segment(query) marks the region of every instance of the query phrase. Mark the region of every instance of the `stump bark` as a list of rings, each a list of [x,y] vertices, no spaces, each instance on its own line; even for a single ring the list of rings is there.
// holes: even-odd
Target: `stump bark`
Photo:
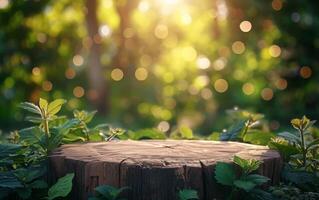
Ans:
[[[197,190],[200,198],[204,200],[223,199],[225,194],[225,188],[217,183],[214,177],[214,169],[218,161],[231,162],[234,154],[246,159],[251,158],[264,161],[258,171],[259,174],[269,177],[271,180],[269,184],[274,184],[279,182],[282,163],[279,153],[264,146],[260,146],[241,143],[192,140],[155,140],[133,141],[128,140],[126,141],[115,141],[99,143],[92,143],[64,145],[54,151],[50,156],[50,172],[51,180],[54,181],[68,173],[74,172],[75,174],[71,196],[72,199],[81,200],[85,200],[94,193],[94,188],[99,185],[107,184],[117,187],[127,186],[131,188],[127,195],[129,200],[177,200],[177,192],[181,189],[192,189]]]

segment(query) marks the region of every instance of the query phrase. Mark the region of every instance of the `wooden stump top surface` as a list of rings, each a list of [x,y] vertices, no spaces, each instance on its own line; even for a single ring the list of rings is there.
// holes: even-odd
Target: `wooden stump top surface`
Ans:
[[[200,163],[214,163],[218,161],[231,162],[234,155],[247,159],[251,158],[259,160],[264,160],[280,158],[279,153],[264,146],[254,145],[235,142],[204,141],[200,140],[146,140],[140,141],[125,140],[121,141],[101,142],[96,143],[72,144],[62,146],[53,152],[52,156],[61,156],[67,159],[76,160],[86,162],[109,162],[122,163],[147,166],[152,167],[163,167],[191,165],[199,165]]]
[[[87,200],[88,196],[92,195],[96,186],[105,184],[117,187],[129,186],[131,189],[127,195],[129,200],[178,200],[177,192],[184,188],[194,189],[198,192],[199,198],[203,200],[220,199],[225,199],[227,191],[224,187],[217,183],[214,178],[216,162],[220,161],[227,162],[231,162],[235,154],[246,159],[251,158],[264,161],[258,170],[259,174],[269,177],[271,180],[268,184],[275,184],[279,182],[282,163],[279,153],[264,146],[260,146],[234,142],[205,141],[199,140],[145,140],[141,141],[124,140],[118,141],[92,143],[87,143],[63,145],[50,154],[50,174],[53,182],[67,173],[75,173],[74,183],[71,198],[73,200]]]

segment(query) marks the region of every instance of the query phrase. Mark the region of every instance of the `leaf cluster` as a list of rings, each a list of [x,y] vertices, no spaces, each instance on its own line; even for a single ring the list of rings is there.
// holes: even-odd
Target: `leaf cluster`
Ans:
[[[260,167],[261,162],[257,160],[251,159],[246,160],[235,155],[233,160],[236,165],[241,169],[241,173],[238,177],[235,166],[232,163],[218,162],[216,166],[215,173],[215,178],[217,182],[225,186],[228,186],[232,188],[228,199],[233,199],[235,195],[238,195],[238,193],[243,192],[248,194],[248,196],[258,191],[257,187],[262,185],[268,182],[269,178],[252,172],[256,171]]]
[[[95,191],[96,193],[94,197],[89,197],[89,200],[125,200],[125,198],[121,197],[126,190],[131,189],[128,187],[124,187],[118,188],[108,185],[101,185],[97,187],[96,186]]]

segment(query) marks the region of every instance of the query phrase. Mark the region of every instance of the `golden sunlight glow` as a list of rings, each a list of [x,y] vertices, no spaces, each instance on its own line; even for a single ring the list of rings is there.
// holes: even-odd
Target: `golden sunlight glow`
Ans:
[[[210,60],[205,56],[201,55],[197,58],[196,63],[198,68],[202,69],[206,69],[210,67]]]
[[[170,126],[168,122],[166,121],[161,121],[158,125],[157,127],[160,131],[165,132],[167,132],[169,130]]]
[[[245,44],[243,42],[239,41],[235,41],[232,45],[232,49],[235,54],[242,54],[245,50]]]
[[[300,72],[299,72],[301,77],[305,79],[309,78],[310,76],[311,78],[312,72],[311,68],[307,66],[303,66],[300,70]]]
[[[255,86],[251,83],[247,82],[249,83],[245,83],[242,88],[242,90],[245,95],[249,95],[253,94],[255,90]]]
[[[252,25],[251,22],[247,21],[242,21],[240,24],[240,30],[243,32],[248,32],[252,29]]]
[[[9,4],[9,0],[0,0],[0,9],[5,9]]]
[[[192,95],[196,95],[200,92],[199,91],[195,86],[191,85],[188,89],[188,92]]]
[[[182,18],[180,20],[182,24],[187,25],[191,24],[192,20],[192,18],[189,13],[185,12],[183,12],[180,17]]]
[[[209,89],[207,88],[205,88],[201,90],[201,97],[206,100],[210,99],[212,96],[212,91]]]
[[[136,68],[135,75],[136,79],[140,81],[143,81],[147,79],[148,75],[148,71],[144,68],[138,68],[137,70]]]
[[[118,68],[116,68],[112,70],[111,74],[111,78],[116,81],[119,81],[123,79],[124,74],[122,70]]]
[[[143,54],[140,59],[140,61],[141,65],[145,67],[150,65],[152,62],[152,57],[146,54]]]
[[[76,86],[73,90],[73,94],[75,97],[80,98],[84,96],[85,92],[84,88],[80,86]]]
[[[168,27],[166,25],[162,24],[158,24],[155,28],[154,33],[157,38],[161,39],[165,39],[168,35]]]
[[[73,79],[75,77],[76,73],[74,69],[70,68],[68,68],[65,72],[65,77],[68,79]]]
[[[217,17],[223,20],[225,20],[226,19],[228,14],[228,10],[225,0],[217,0],[216,5],[217,3]]]
[[[42,85],[42,89],[45,91],[47,91],[47,92],[52,90],[53,86],[53,84],[49,81],[44,81]]]
[[[134,35],[135,34],[134,29],[130,28],[126,28],[123,33],[123,36],[126,38],[132,38]]]
[[[194,86],[198,89],[202,88],[209,84],[210,80],[208,76],[204,75],[203,75],[196,77],[196,79],[194,81]]]
[[[221,57],[214,61],[213,66],[213,67],[216,71],[220,71],[224,69],[226,65],[227,60],[223,57]]]
[[[287,88],[288,84],[287,80],[281,78],[279,79],[275,82],[275,86],[280,90],[283,90]]]
[[[106,25],[103,25],[99,27],[99,34],[103,37],[109,37],[111,35],[111,31],[110,27]]]
[[[227,91],[228,87],[228,82],[226,80],[222,79],[219,79],[215,81],[214,86],[215,90],[220,93],[223,93]]]
[[[191,46],[189,46],[184,48],[183,49],[183,56],[186,61],[191,61],[195,60],[197,55],[197,51]]]
[[[281,48],[277,45],[273,45],[271,46],[270,46],[269,50],[269,54],[273,57],[279,57],[281,53]]]
[[[41,71],[39,67],[35,67],[32,69],[32,73],[35,77],[36,76],[40,75]]]
[[[80,55],[75,55],[73,58],[73,63],[75,66],[79,66],[83,65],[84,61],[83,57]]]
[[[159,0],[159,2],[161,2],[163,4],[170,5],[177,4],[181,1],[179,0]]]
[[[270,101],[273,97],[274,93],[273,95],[273,90],[270,88],[265,88],[261,91],[261,95],[262,99],[264,99],[266,101]]]
[[[148,2],[144,0],[145,1],[141,1],[138,6],[139,11],[143,12],[147,12],[149,10],[150,6]]]
[[[272,8],[277,11],[281,10],[282,8],[282,1],[280,0],[273,0],[271,6],[272,4]]]

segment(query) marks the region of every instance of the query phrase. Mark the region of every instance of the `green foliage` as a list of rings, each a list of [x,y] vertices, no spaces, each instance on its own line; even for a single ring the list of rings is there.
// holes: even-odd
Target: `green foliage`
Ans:
[[[148,139],[165,139],[166,137],[166,135],[162,132],[156,129],[140,129],[142,130],[134,131],[128,131],[127,135],[129,139],[137,140]]]
[[[109,127],[109,130],[106,135],[105,132],[101,132],[100,134],[104,139],[106,141],[110,141],[123,135],[126,131],[123,129],[119,128],[115,128]]]
[[[297,148],[292,144],[291,144],[287,141],[281,138],[277,138],[279,137],[275,138],[272,138],[268,146],[273,149],[275,149],[279,151],[281,155],[287,163],[288,162],[289,162],[291,156],[297,154],[299,152]]]
[[[23,186],[19,180],[17,178],[12,171],[7,171],[9,172],[1,172],[0,175],[0,181],[1,179],[0,186],[2,188],[10,188],[8,189],[22,188]]]
[[[242,191],[256,195],[256,187],[261,185],[269,181],[267,177],[251,173],[259,168],[261,162],[256,160],[251,159],[247,160],[241,158],[236,155],[233,160],[235,164],[239,166],[241,170],[241,175],[237,176],[235,168],[231,163],[218,162],[216,166],[215,173],[215,177],[218,183],[226,186],[230,186],[232,189],[228,198],[232,199],[237,192]],[[268,194],[262,194],[266,196]]]
[[[112,186],[108,185],[102,185],[95,188],[95,190],[96,193],[95,197],[89,197],[89,200],[126,200],[120,196],[124,193],[124,191],[129,189],[128,187],[116,188]]]
[[[175,139],[193,139],[194,137],[193,130],[186,126],[182,126],[180,127],[175,131],[170,134],[170,138]]]
[[[251,159],[245,160],[247,159],[243,159],[237,156],[234,156],[233,160],[235,164],[237,164],[242,169],[243,173],[247,175],[248,174],[258,169],[262,162],[258,160]]]
[[[37,199],[46,196],[49,200],[67,196],[71,191],[74,174],[68,174],[51,187],[43,180],[46,167],[47,154],[61,144],[77,141],[109,141],[117,138],[138,140],[145,139],[165,139],[166,135],[156,129],[144,129],[136,131],[128,131],[118,128],[113,128],[107,124],[102,124],[92,127],[88,126],[96,112],[74,111],[74,118],[56,116],[65,101],[61,99],[56,100],[50,103],[44,99],[40,99],[39,106],[28,103],[20,104],[24,109],[38,116],[38,118],[29,118],[38,125],[12,132],[8,138],[11,143],[0,144],[0,199],[15,197],[22,199]],[[239,120],[225,133],[214,133],[209,137],[215,139],[219,138],[227,141],[232,140],[264,145],[268,143],[271,148],[278,149],[290,165],[286,165],[282,174],[283,180],[286,184],[291,184],[307,192],[302,195],[316,195],[315,191],[319,188],[318,169],[318,153],[319,141],[312,132],[314,122],[305,117],[291,121],[293,127],[298,130],[297,134],[288,132],[279,133],[277,138],[273,138],[274,134],[255,128],[262,116],[242,111],[236,114],[234,118]],[[268,178],[254,173],[259,167],[262,162],[252,159],[247,160],[234,155],[233,162],[241,169],[239,174],[233,164],[220,162],[216,164],[215,177],[218,183],[232,188],[229,196],[230,200],[238,193],[246,195],[245,199],[272,199],[274,195],[257,188],[268,182]],[[96,197],[90,197],[91,200],[119,200],[126,187],[120,189],[105,185],[96,188]],[[171,137],[177,139],[194,139],[193,131],[185,126],[181,126],[177,131],[172,133]],[[195,190],[182,190],[178,192],[179,199],[199,199]]]
[[[275,134],[270,132],[267,132],[259,130],[249,130],[245,136],[244,136],[243,140],[244,142],[259,145],[268,145],[271,140],[271,139],[275,137]]]
[[[214,132],[210,135],[209,135],[207,139],[209,140],[218,141],[220,140],[220,135],[223,133],[218,132]]]
[[[273,199],[288,200],[314,200],[319,198],[319,193],[317,192],[308,192],[302,191],[298,188],[291,185],[280,185],[278,186],[272,187],[271,186],[270,191],[273,197]]]
[[[221,134],[220,139],[222,141],[236,141],[241,139],[240,136],[242,132],[246,126],[246,120],[240,120],[232,125],[225,133]]]
[[[215,177],[218,183],[229,186],[233,186],[234,182],[236,179],[236,173],[232,165],[228,163],[224,163],[220,162],[218,163],[217,163],[215,171]]]
[[[277,148],[281,153],[285,155],[289,154],[290,164],[300,169],[311,171],[319,171],[318,155],[319,143],[319,138],[313,138],[309,130],[313,125],[316,121],[310,121],[305,115],[300,119],[294,119],[290,121],[292,125],[297,131],[297,133],[283,132],[278,134],[278,136],[286,140],[289,144],[284,145],[281,143],[277,143],[273,142],[271,147]],[[291,151],[287,150],[288,147],[290,147]]]
[[[179,200],[190,200],[199,199],[197,192],[198,191],[187,189],[183,189],[184,190],[180,190],[178,193]]]
[[[59,99],[55,100],[50,103],[44,99],[40,99],[38,106],[27,102],[20,104],[22,108],[36,115],[29,118],[39,126],[33,126],[16,131],[11,134],[8,139],[11,143],[0,144],[0,172],[1,179],[0,184],[1,198],[14,198],[18,197],[21,199],[41,199],[47,195],[47,199],[54,199],[67,196],[70,192],[72,188],[72,180],[75,174],[69,174],[59,179],[57,183],[48,189],[48,184],[44,181],[44,177],[47,167],[47,157],[48,153],[63,143],[68,136],[73,132],[79,131],[83,130],[83,123],[89,123],[92,119],[95,113],[82,112],[78,112],[75,118],[71,119],[64,117],[60,117],[56,115],[60,110],[66,100]],[[100,142],[103,138],[99,135]],[[100,130],[99,127],[94,130]]]
[[[71,192],[72,186],[72,182],[74,175],[74,173],[72,173],[65,175],[65,176],[58,179],[57,183],[56,183],[51,187],[50,188],[48,192],[48,196],[47,199],[50,200],[57,199],[55,198],[61,197],[65,197]]]
[[[220,140],[223,141],[236,141],[245,142],[253,144],[263,145],[267,145],[270,141],[275,135],[272,133],[268,131],[257,129],[255,127],[260,124],[264,116],[261,114],[252,113],[247,111],[236,108],[236,109],[232,110],[228,110],[227,112],[230,116],[235,121],[231,127],[226,131],[220,134]],[[215,133],[215,137],[217,136]]]

